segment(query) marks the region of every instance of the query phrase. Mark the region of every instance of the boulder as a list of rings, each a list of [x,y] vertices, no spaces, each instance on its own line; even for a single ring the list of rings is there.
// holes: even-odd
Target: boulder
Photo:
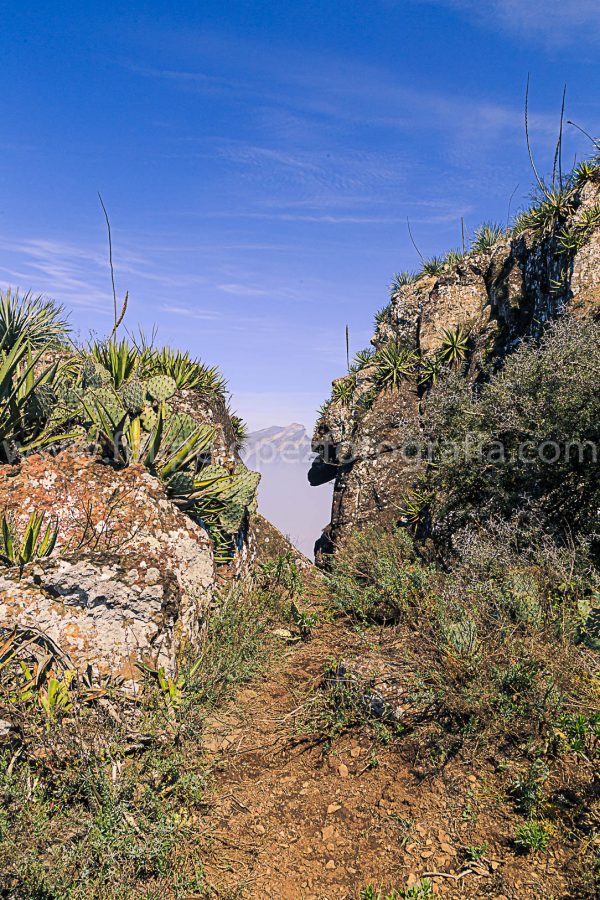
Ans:
[[[34,454],[17,465],[0,468],[0,507],[15,523],[17,535],[22,533],[33,510],[46,513],[45,523],[57,523],[58,535],[53,556],[30,563],[21,574],[17,568],[0,570],[0,628],[33,627],[47,634],[80,670],[90,665],[97,675],[119,675],[130,683],[140,676],[135,664],[139,659],[173,672],[183,650],[200,642],[203,623],[211,604],[215,579],[211,541],[204,529],[179,510],[166,496],[162,483],[137,464],[120,471],[74,449],[55,456]]]

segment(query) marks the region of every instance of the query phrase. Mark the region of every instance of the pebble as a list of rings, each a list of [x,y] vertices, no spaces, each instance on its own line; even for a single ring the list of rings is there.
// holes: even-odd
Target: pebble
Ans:
[[[257,834],[261,835],[265,834],[266,829],[263,825],[259,824],[258,824],[254,826],[254,832]]]
[[[360,747],[353,747],[350,754],[352,758],[357,758],[360,756],[362,751]]]
[[[327,808],[327,814],[332,814],[336,812],[341,809],[341,805],[336,803],[331,803]]]
[[[335,864],[333,860],[329,860],[326,864],[325,868],[329,870],[331,870],[335,869]]]
[[[338,770],[340,777],[348,777],[349,773],[348,767],[343,763],[339,765]]]
[[[322,828],[322,840],[325,842],[332,838],[334,834],[334,827],[331,825]]]

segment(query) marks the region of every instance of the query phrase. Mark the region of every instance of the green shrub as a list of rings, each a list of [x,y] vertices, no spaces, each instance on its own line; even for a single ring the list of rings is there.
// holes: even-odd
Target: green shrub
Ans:
[[[372,527],[356,533],[346,541],[335,558],[327,578],[330,594],[334,607],[361,621],[395,621],[405,612],[426,587],[431,570],[420,561],[416,553],[412,539],[406,530],[401,529],[388,534]]]
[[[473,390],[460,375],[450,375],[433,386],[425,412],[436,466],[431,471],[431,487],[437,495],[434,514],[439,523],[452,521],[452,532],[468,521],[488,521],[498,516],[507,518],[521,511],[531,519],[534,515],[545,522],[550,532],[593,537],[596,511],[600,506],[600,481],[597,476],[597,453],[600,446],[600,396],[595,388],[594,363],[600,347],[600,324],[595,321],[566,318],[549,326],[539,341],[527,341],[507,359],[503,369]]]
[[[541,852],[545,852],[549,845],[551,837],[549,832],[541,822],[531,821],[522,824],[518,826],[515,833],[514,842],[517,849],[520,853]]]

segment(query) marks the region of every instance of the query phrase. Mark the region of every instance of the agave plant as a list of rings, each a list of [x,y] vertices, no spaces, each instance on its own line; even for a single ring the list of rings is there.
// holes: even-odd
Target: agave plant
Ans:
[[[443,273],[445,266],[445,261],[442,257],[434,256],[432,258],[423,262],[420,274],[431,275],[439,275]]]
[[[355,374],[363,369],[372,362],[375,352],[373,348],[369,347],[357,352],[350,370],[351,374]]]
[[[34,355],[24,335],[20,335],[7,351],[0,341],[0,452],[5,459],[10,459],[22,453],[47,446],[52,443],[73,435],[56,433],[61,422],[57,421],[50,425],[54,399],[60,386],[60,379],[63,367],[57,362],[44,367],[42,360],[48,346],[43,346]]]
[[[0,520],[1,541],[0,562],[9,567],[16,566],[21,567],[35,559],[49,556],[54,551],[59,531],[58,519],[55,518],[49,522],[44,530],[42,530],[46,514],[33,510],[21,537],[17,536],[15,522],[4,512]]]
[[[390,304],[384,307],[377,311],[374,318],[376,326],[381,324],[386,321],[389,317],[390,311]]]
[[[126,409],[118,404],[118,397],[115,393],[112,404],[107,396],[94,400],[84,398],[82,402],[91,422],[93,435],[118,464],[125,466],[139,462],[167,483],[174,476],[188,472],[194,465],[199,455],[213,443],[215,434],[211,427],[199,424],[184,414],[170,414],[165,401],[160,404],[155,419],[149,428],[145,428],[142,414],[131,416]]]
[[[435,384],[443,364],[441,359],[438,353],[420,360],[419,369],[419,377],[418,381],[419,385],[431,385]]]
[[[0,345],[5,352],[9,351],[21,340],[28,343],[33,350],[58,344],[67,336],[69,329],[64,313],[64,307],[49,299],[29,293],[20,296],[18,290],[13,292],[9,289],[5,292],[0,292]]]
[[[490,222],[485,222],[476,230],[472,248],[477,252],[484,252],[492,249],[502,238],[504,234],[504,229],[498,223]]]
[[[89,357],[105,369],[109,374],[114,387],[118,388],[135,375],[140,365],[142,357],[138,348],[126,339],[118,341],[114,336],[106,341],[93,343],[89,348]]]
[[[402,348],[396,343],[387,343],[377,352],[374,358],[376,365],[376,379],[379,387],[385,389],[390,388],[397,389],[401,381],[409,378],[415,374],[418,359],[415,352]]]
[[[469,332],[461,326],[453,330],[443,329],[441,345],[439,352],[439,357],[442,362],[449,365],[457,365],[465,360],[468,350]]]
[[[244,447],[247,441],[249,432],[246,422],[241,417],[229,411],[229,417],[235,434],[236,448],[239,452]]]
[[[571,182],[576,189],[580,188],[589,181],[595,181],[600,179],[600,165],[595,162],[586,160],[577,165],[571,174]]]
[[[342,406],[349,407],[352,402],[356,382],[354,378],[345,377],[333,383],[332,396],[333,401],[340,403]]]
[[[165,347],[149,354],[146,366],[154,372],[166,375],[174,379],[179,389],[192,390],[199,393],[223,397],[226,392],[226,382],[217,367],[209,367],[199,361],[192,358],[188,352],[184,352]]]
[[[421,520],[427,507],[431,500],[431,495],[426,492],[413,491],[409,494],[401,496],[402,503],[399,511],[400,517],[406,521],[409,525],[416,526]]]
[[[459,250],[449,250],[444,259],[444,267],[453,267],[457,265],[462,262],[465,257],[465,253]]]
[[[392,300],[402,288],[413,283],[416,279],[415,275],[406,271],[395,273],[389,286],[390,295]]]
[[[513,234],[519,234],[527,230],[531,231],[537,239],[542,239],[552,234],[576,210],[575,192],[570,187],[560,189],[545,189],[541,199],[533,204],[529,210],[520,214],[513,228]]]

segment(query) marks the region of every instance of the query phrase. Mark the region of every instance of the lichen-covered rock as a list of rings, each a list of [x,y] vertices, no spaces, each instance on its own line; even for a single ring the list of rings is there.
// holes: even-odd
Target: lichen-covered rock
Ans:
[[[36,455],[23,460],[18,466],[0,468],[0,507],[14,520],[17,533],[22,532],[32,511],[37,510],[58,523],[58,536],[53,557],[28,564],[21,578],[15,569],[0,573],[0,627],[35,627],[47,633],[80,669],[90,663],[99,674],[120,674],[128,681],[139,675],[134,664],[141,658],[172,671],[183,648],[199,643],[204,618],[211,603],[215,578],[211,542],[206,532],[168,500],[162,484],[139,465],[118,471],[92,457],[66,450],[58,456]]]
[[[509,354],[524,336],[539,333],[545,322],[566,311],[579,315],[600,313],[600,228],[597,224],[585,231],[584,239],[573,253],[561,252],[559,232],[538,238],[530,231],[501,239],[487,252],[472,252],[445,268],[439,276],[423,275],[395,290],[388,309],[380,318],[372,343],[377,351],[391,342],[414,353],[416,360],[426,360],[441,349],[445,332],[468,331],[471,351],[465,377],[474,380],[481,372],[484,364]],[[317,561],[323,563],[342,538],[363,523],[397,521],[423,468],[407,450],[421,435],[421,416],[425,391],[418,377],[402,381],[397,389],[382,390],[376,383],[376,360],[368,361],[360,370],[333,382],[338,386],[315,427],[313,449],[319,456],[308,475],[311,485],[335,479],[331,521],[317,545]],[[585,183],[574,195],[572,215],[566,226],[576,231],[583,216],[596,216],[600,200],[598,179]],[[338,384],[351,379],[352,403]]]

